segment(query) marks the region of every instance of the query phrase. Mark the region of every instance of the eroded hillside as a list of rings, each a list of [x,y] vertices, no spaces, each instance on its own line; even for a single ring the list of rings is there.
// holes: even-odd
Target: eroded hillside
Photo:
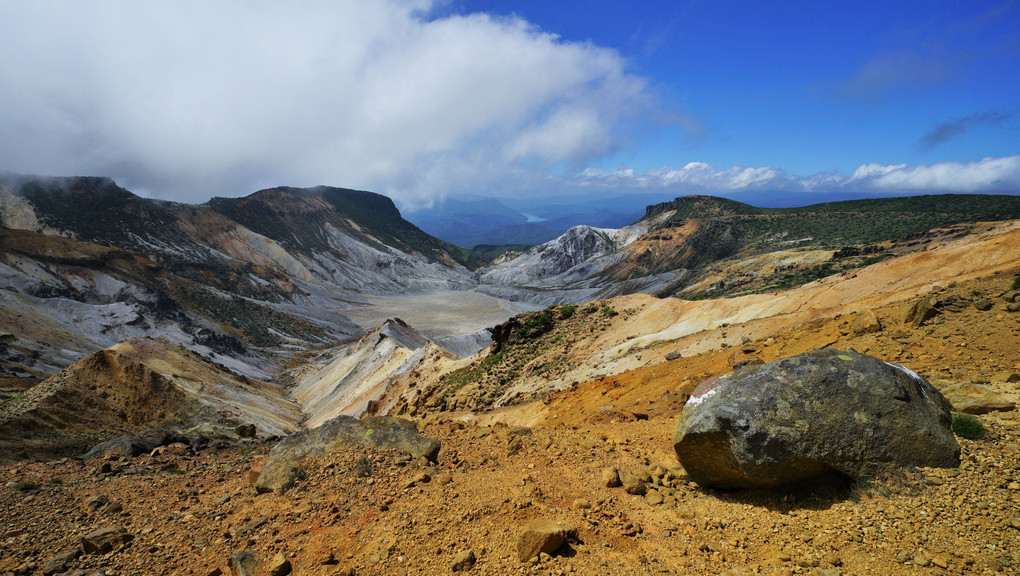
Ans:
[[[168,573],[230,574],[229,563],[248,556],[259,571],[287,565],[294,574],[448,574],[455,568],[483,574],[906,574],[1015,574],[1020,546],[1020,422],[1014,409],[976,416],[988,431],[982,440],[961,439],[963,463],[959,469],[916,468],[856,482],[814,484],[794,489],[723,493],[701,489],[677,463],[671,442],[676,416],[694,385],[754,357],[767,361],[822,347],[852,348],[914,369],[941,386],[961,380],[978,382],[1014,403],[1020,398],[1020,320],[1013,283],[1020,273],[1015,230],[991,230],[962,258],[966,243],[958,242],[880,264],[787,293],[788,307],[762,296],[714,302],[668,301],[684,325],[648,297],[633,296],[589,305],[593,310],[554,308],[519,318],[496,344],[504,359],[545,359],[567,340],[595,373],[538,400],[476,413],[428,406],[414,416],[422,433],[443,442],[437,461],[414,460],[398,452],[357,449],[309,460],[286,492],[258,495],[252,483],[271,443],[191,452],[181,446],[162,448],[147,456],[15,465],[0,468],[7,485],[0,489],[9,552],[0,557],[0,569],[33,574],[45,566],[134,574],[156,565]],[[523,562],[517,554],[521,531],[536,518],[568,527],[568,547]],[[82,537],[110,525],[120,526],[130,542],[99,554],[81,551]],[[488,398],[484,387],[467,384],[453,396],[466,400]],[[922,320],[910,311],[916,301],[928,301],[934,314]],[[625,486],[612,486],[613,471],[624,478]],[[551,367],[532,365],[534,379]],[[437,371],[472,366],[470,359]],[[594,350],[626,352],[601,358]]]

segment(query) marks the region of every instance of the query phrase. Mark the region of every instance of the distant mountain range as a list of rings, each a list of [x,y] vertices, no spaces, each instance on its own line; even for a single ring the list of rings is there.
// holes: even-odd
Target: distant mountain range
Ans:
[[[499,221],[501,226],[562,226],[579,209],[600,225],[576,225],[538,246],[519,245],[495,261],[435,237],[403,218],[390,198],[369,192],[330,187],[265,189],[242,198],[216,198],[199,206],[141,198],[104,177],[48,178],[0,173],[0,448],[23,445],[28,431],[44,446],[53,444],[49,433],[72,425],[74,435],[60,451],[91,441],[96,431],[130,430],[161,423],[235,425],[248,420],[275,434],[341,414],[397,405],[413,411],[448,397],[444,388],[423,395],[415,375],[449,370],[491,343],[491,333],[476,326],[466,330],[464,318],[484,318],[492,328],[525,310],[547,318],[551,305],[565,305],[557,314],[573,314],[572,304],[636,293],[698,299],[776,291],[856,269],[983,230],[983,221],[1020,219],[1020,196],[945,195],[832,202],[797,208],[764,208],[711,196],[689,196],[628,207],[635,215],[609,208],[593,197],[582,207],[549,201],[531,207],[505,201],[483,200],[448,204],[433,213],[438,221],[456,213],[463,228]],[[393,317],[399,306],[436,330],[428,331]],[[584,305],[585,314],[609,318],[613,310]]]

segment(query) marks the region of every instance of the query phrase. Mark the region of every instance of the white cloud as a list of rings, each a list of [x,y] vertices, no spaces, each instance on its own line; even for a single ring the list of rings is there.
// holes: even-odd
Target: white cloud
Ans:
[[[998,158],[986,158],[980,161],[967,163],[951,162],[914,166],[901,165],[889,166],[870,164],[859,167],[847,183],[860,188],[888,191],[948,191],[967,192],[1000,191],[1007,190],[1020,191],[1020,155]]]
[[[410,203],[451,190],[486,186],[523,167],[579,166],[617,146],[621,125],[648,105],[645,80],[627,72],[625,61],[614,51],[587,44],[565,42],[518,19],[473,15],[430,18],[433,2],[389,0],[311,0],[298,3],[185,1],[175,2],[56,1],[22,2],[0,0],[0,155],[5,169],[21,172],[110,175],[129,188],[189,201],[201,201],[212,195],[238,195],[273,184],[312,185],[321,183],[373,189]]]
[[[916,193],[925,192],[985,192],[1020,191],[1020,155],[997,158],[987,158],[971,163],[950,162],[912,166],[906,164],[886,165],[875,163],[861,165],[849,176],[833,173],[819,173],[807,176],[788,176],[780,169],[769,167],[735,167],[720,169],[702,162],[692,162],[680,168],[663,168],[642,172],[626,169],[607,171],[592,169],[585,170],[570,182],[572,186],[629,189],[659,189],[679,193],[722,193],[749,190],[798,191],[843,191]]]

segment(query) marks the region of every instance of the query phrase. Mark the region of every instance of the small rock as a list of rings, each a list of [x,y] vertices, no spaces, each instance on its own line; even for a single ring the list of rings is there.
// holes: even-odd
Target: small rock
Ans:
[[[913,557],[912,561],[916,566],[923,567],[930,565],[931,561],[930,557],[923,553],[919,553]]]
[[[911,324],[916,326],[920,326],[938,314],[938,312],[929,299],[923,298],[907,304],[901,309],[901,321],[905,324]]]
[[[663,496],[656,490],[648,490],[645,496],[645,501],[650,505],[654,506],[662,504],[664,500]]]
[[[602,477],[603,485],[607,487],[618,487],[622,485],[619,473],[615,466],[610,468],[606,468],[602,473]]]
[[[235,553],[230,556],[228,560],[228,566],[234,576],[255,576],[256,572],[256,557],[255,553],[247,550],[243,550]]]
[[[878,332],[882,330],[882,325],[875,312],[869,309],[857,314],[850,326],[851,331],[858,335]]]
[[[444,473],[437,477],[437,483],[441,485],[445,485],[451,483],[453,479],[452,475],[448,473]]]
[[[682,354],[678,351],[670,351],[666,356],[666,360],[669,361],[673,361],[678,359],[682,357]]]
[[[945,387],[940,390],[943,396],[959,411],[969,414],[984,414],[995,411],[1010,411],[1015,409],[1014,403],[996,393],[988,387],[971,382],[960,382]]]
[[[986,311],[990,310],[993,306],[991,299],[983,298],[973,303],[975,308],[980,311]]]
[[[42,572],[44,576],[50,576],[67,571],[70,567],[71,563],[83,553],[79,547],[74,549],[66,551],[52,558],[45,563]]]
[[[528,523],[521,532],[518,537],[517,547],[519,560],[523,562],[531,559],[543,552],[550,554],[560,548],[566,540],[568,530],[555,521],[544,518],[537,518]]]
[[[286,557],[282,551],[277,553],[275,557],[271,560],[268,568],[270,576],[286,576],[290,574],[292,570],[292,566],[290,562]]]
[[[87,498],[84,502],[85,507],[94,510],[98,510],[108,503],[109,501],[107,497],[103,495],[94,495]]]
[[[135,537],[131,534],[129,534],[123,526],[117,525],[110,525],[94,531],[82,537],[82,546],[86,554],[100,553],[104,554],[123,547]]]
[[[459,571],[468,571],[472,568],[476,561],[476,557],[474,551],[469,548],[461,551],[455,556],[451,566],[452,571],[456,572]]]
[[[583,510],[588,509],[592,506],[588,500],[581,498],[579,498],[574,500],[571,507],[575,510]]]
[[[896,556],[896,561],[901,564],[909,561],[912,559],[912,555],[908,552],[904,551],[900,551]]]
[[[944,569],[948,568],[949,563],[947,556],[941,554],[934,556],[931,560],[932,564],[936,566]]]
[[[640,469],[638,470],[625,472],[621,474],[620,479],[624,489],[628,494],[639,495],[644,495],[647,491],[647,484],[652,482],[651,476],[646,470]]]

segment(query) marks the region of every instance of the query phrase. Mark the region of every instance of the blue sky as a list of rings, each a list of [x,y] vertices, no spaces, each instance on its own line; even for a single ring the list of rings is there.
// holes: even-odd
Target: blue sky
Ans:
[[[665,114],[675,114],[681,122],[650,127],[634,145],[593,163],[604,168],[626,166],[641,171],[698,161],[718,166],[774,166],[801,176],[830,171],[853,172],[860,164],[930,164],[942,162],[973,162],[1020,152],[1020,5],[1015,2],[698,2],[537,1],[501,2],[479,0],[453,3],[457,10],[515,14],[570,41],[590,42],[619,50],[635,73],[649,78]]]
[[[175,1],[137,3],[109,0],[0,1],[0,170],[56,175],[103,174],[144,195],[193,202],[216,196],[238,196],[272,185],[337,185],[387,193],[407,210],[446,196],[551,194],[581,191],[689,193],[788,192],[841,193],[1020,192],[1020,2],[668,2],[428,0],[303,0],[291,3]]]

